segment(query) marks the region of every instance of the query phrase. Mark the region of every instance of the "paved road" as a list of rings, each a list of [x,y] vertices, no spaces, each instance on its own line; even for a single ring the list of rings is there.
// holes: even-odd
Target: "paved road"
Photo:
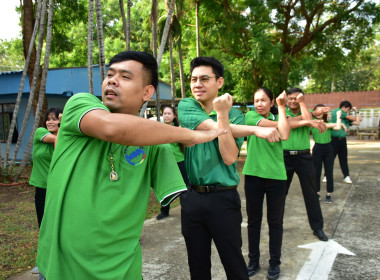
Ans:
[[[378,209],[380,197],[380,141],[349,141],[349,164],[353,184],[347,184],[343,183],[338,159],[335,163],[335,190],[332,204],[325,204],[322,199],[321,205],[325,221],[325,232],[332,239],[327,243],[321,242],[313,235],[308,223],[298,178],[295,176],[286,202],[281,272],[280,279],[343,279],[380,279],[380,220],[378,214]],[[190,279],[188,270],[186,250],[180,227],[180,206],[171,210],[169,218],[159,221],[152,219],[146,221],[144,227],[141,239],[143,254],[143,272],[144,280],[183,280]],[[269,255],[268,250],[268,231],[264,214],[261,243],[261,271],[250,279],[266,279]],[[212,270],[213,280],[222,280],[226,279],[224,272],[217,253],[214,247],[212,254]],[[243,255],[248,260],[246,225],[245,202],[243,188],[244,176],[239,187],[242,201],[244,220],[242,225],[243,247]],[[14,280],[32,280],[39,279],[28,271],[23,274],[12,278]],[[297,247],[302,245],[314,246],[314,249]],[[326,194],[322,184],[322,198]]]

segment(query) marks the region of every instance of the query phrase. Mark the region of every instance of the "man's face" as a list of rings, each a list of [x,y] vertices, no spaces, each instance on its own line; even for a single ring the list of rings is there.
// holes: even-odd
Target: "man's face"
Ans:
[[[133,60],[129,60],[112,64],[107,71],[107,75],[102,84],[102,99],[104,104],[113,113],[137,114],[142,104],[149,99],[154,92],[154,89],[152,85],[144,86],[144,74],[143,65],[139,62]],[[153,93],[150,94],[151,88],[153,88]]]
[[[206,103],[211,102],[218,96],[218,91],[223,85],[224,79],[221,77],[217,79],[215,74],[213,72],[211,66],[199,66],[194,68],[191,76],[191,84],[190,82],[191,90],[193,95],[196,100],[202,103]]]
[[[350,113],[348,112],[352,109],[349,107],[343,107],[340,109],[346,113]]]
[[[297,92],[293,92],[295,93],[288,94],[287,99],[287,106],[288,106],[290,110],[295,110],[295,111],[300,109],[300,106],[297,100],[297,97],[299,93]]]

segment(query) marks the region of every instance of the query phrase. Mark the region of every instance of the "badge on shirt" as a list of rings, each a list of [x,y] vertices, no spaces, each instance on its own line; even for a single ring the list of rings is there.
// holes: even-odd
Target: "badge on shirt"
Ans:
[[[133,166],[137,166],[143,163],[145,159],[146,154],[144,148],[141,146],[138,147],[134,146],[127,146],[124,151],[126,161],[131,165]]]

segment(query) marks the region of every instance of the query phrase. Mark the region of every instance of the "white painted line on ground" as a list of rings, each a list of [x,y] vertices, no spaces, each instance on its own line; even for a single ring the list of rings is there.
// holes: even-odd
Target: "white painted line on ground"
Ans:
[[[326,242],[316,242],[304,245],[300,245],[297,247],[301,248],[312,249],[308,259],[303,266],[300,271],[296,279],[297,280],[327,280],[335,259],[338,253],[343,254],[352,255],[356,255],[333,240],[331,239]]]

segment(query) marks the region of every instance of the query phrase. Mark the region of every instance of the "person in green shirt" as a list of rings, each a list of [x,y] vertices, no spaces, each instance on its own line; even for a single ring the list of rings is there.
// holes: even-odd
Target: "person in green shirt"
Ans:
[[[188,185],[188,181],[184,160],[184,145],[180,143],[170,143],[170,146],[173,153],[179,169],[186,186]],[[169,125],[179,126],[179,122],[178,119],[176,112],[174,108],[170,106],[164,106],[163,109],[163,117],[164,123],[168,124]],[[157,215],[156,219],[159,220],[163,219],[169,216],[170,207],[170,203],[169,205],[161,207],[160,214]]]
[[[267,206],[267,217],[269,229],[269,237],[270,267],[268,271],[267,278],[271,280],[279,278],[280,272],[280,263],[283,232],[283,221],[286,193],[286,171],[283,157],[282,142],[277,142],[271,143],[254,135],[247,138],[247,158],[242,172],[245,176],[245,186],[246,208],[248,219],[249,264],[247,268],[250,277],[256,274],[260,268],[259,260],[260,258],[260,238],[263,209],[264,196],[266,196]],[[246,125],[269,127],[277,127],[282,141],[288,139],[290,132],[290,127],[287,119],[285,110],[286,102],[286,92],[281,93],[276,100],[278,107],[278,114],[272,114],[272,108],[274,108],[274,98],[272,92],[266,88],[259,88],[254,95],[254,106],[255,110],[247,112],[245,116],[245,121]]]
[[[166,205],[183,192],[186,188],[169,145],[157,145],[159,144],[179,142],[185,145],[193,145],[208,141],[228,132],[222,129],[202,132],[168,125],[138,117],[138,112],[142,104],[150,99],[158,85],[158,69],[156,61],[153,56],[144,52],[132,51],[124,51],[113,57],[110,62],[106,77],[102,84],[102,102],[94,95],[87,93],[78,93],[71,97],[66,104],[63,112],[61,125],[48,176],[45,212],[41,227],[38,247],[37,262],[42,277],[55,280],[80,279],[142,279],[142,258],[139,240],[148,204],[151,186],[162,205]]]
[[[340,165],[343,175],[343,181],[351,185],[352,181],[350,177],[347,156],[348,158],[347,142],[346,137],[349,126],[354,125],[360,125],[361,120],[358,111],[356,107],[352,107],[352,104],[348,101],[342,101],[337,109],[333,110],[331,120],[332,122],[336,122],[338,117],[337,116],[338,111],[342,112],[340,117],[342,122],[347,128],[346,132],[342,127],[340,130],[335,130],[331,132],[331,142],[333,147],[334,153],[334,160],[337,154],[338,156]],[[349,113],[352,108],[355,113],[355,116],[350,116]]]
[[[332,203],[332,199],[331,195],[334,190],[333,174],[334,160],[334,155],[333,148],[331,144],[331,130],[340,130],[342,126],[341,117],[341,112],[337,112],[337,122],[335,123],[328,121],[328,117],[327,113],[322,113],[318,115],[315,115],[315,119],[323,120],[327,128],[325,132],[321,133],[315,127],[311,130],[315,144],[314,145],[312,153],[313,163],[316,175],[317,193],[320,199],[321,180],[322,164],[324,165],[327,182],[326,188],[327,190],[325,201],[327,203]],[[322,104],[317,104],[314,109],[315,110],[321,107],[326,107]]]
[[[226,274],[226,278],[235,280],[248,279],[247,267],[241,249],[242,244],[241,233],[241,226],[242,218],[240,197],[236,189],[240,179],[239,175],[236,169],[236,161],[245,136],[254,135],[264,138],[270,142],[279,141],[279,134],[276,128],[266,128],[244,125],[244,115],[237,109],[232,107],[232,96],[226,93],[218,97],[218,93],[224,83],[223,75],[224,71],[223,65],[214,57],[197,57],[190,62],[191,77],[190,86],[194,98],[185,98],[179,104],[178,110],[181,126],[194,130],[206,130],[218,128],[227,129],[228,133],[220,136],[212,141],[190,147],[185,149],[185,165],[189,180],[189,190],[181,196],[181,215],[182,233],[186,243],[191,279],[211,279],[211,245],[213,240],[217,249]]]
[[[310,153],[310,127],[315,127],[321,132],[326,131],[326,125],[320,120],[313,120],[312,115],[307,108],[305,103],[303,90],[297,88],[291,88],[287,93],[287,115],[291,130],[288,140],[282,142],[284,151],[284,158],[287,174],[287,189],[289,189],[295,172],[298,175],[306,208],[310,226],[315,236],[322,241],[329,241],[323,230],[323,218],[316,187],[316,180],[312,157]]]
[[[44,213],[46,193],[47,180],[50,164],[54,150],[54,147],[58,132],[60,122],[59,117],[62,112],[61,108],[49,108],[45,113],[44,122],[44,126],[36,129],[33,140],[33,166],[29,182],[30,185],[35,187],[35,207],[37,216],[38,226],[40,227]],[[37,266],[33,268],[32,273],[37,274],[40,272]]]

